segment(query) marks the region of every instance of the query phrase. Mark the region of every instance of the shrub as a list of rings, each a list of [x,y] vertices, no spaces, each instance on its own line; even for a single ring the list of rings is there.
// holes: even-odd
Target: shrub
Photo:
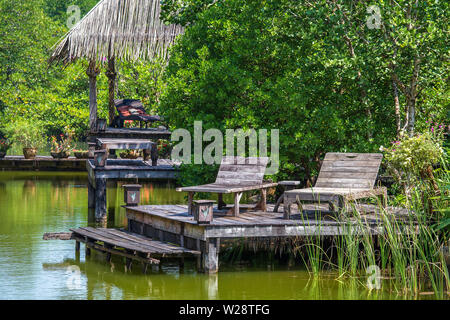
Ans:
[[[4,130],[13,143],[20,144],[24,148],[39,148],[43,146],[43,128],[42,124],[38,121],[29,121],[21,119],[22,120],[17,120],[7,125]]]
[[[405,194],[409,196],[409,190],[421,180],[428,181],[435,190],[439,191],[433,175],[433,165],[438,164],[444,153],[442,146],[442,140],[440,135],[434,133],[435,129],[412,137],[405,137],[398,141],[394,141],[389,148],[380,147],[380,150],[384,151],[387,162],[387,168],[389,172],[393,174],[395,180],[404,187]]]

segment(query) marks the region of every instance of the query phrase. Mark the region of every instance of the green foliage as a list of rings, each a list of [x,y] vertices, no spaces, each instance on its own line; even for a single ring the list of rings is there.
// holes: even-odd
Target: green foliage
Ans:
[[[192,130],[194,120],[203,120],[205,129],[214,127],[220,129],[253,128],[280,129],[280,162],[291,164],[286,167],[291,177],[310,178],[317,170],[318,161],[327,151],[356,152],[376,152],[379,146],[391,140],[396,134],[394,101],[389,63],[395,62],[399,79],[407,82],[411,73],[411,62],[416,51],[426,52],[432,45],[434,52],[423,59],[420,83],[425,87],[418,99],[424,114],[442,118],[445,86],[440,78],[430,74],[445,74],[446,67],[441,61],[446,52],[442,32],[433,26],[433,39],[424,39],[422,32],[418,39],[424,46],[412,51],[414,35],[403,27],[405,22],[396,20],[394,5],[383,4],[383,10],[389,13],[383,20],[391,27],[400,44],[396,58],[392,57],[393,46],[390,39],[383,36],[383,30],[372,30],[365,27],[367,3],[350,4],[337,2],[336,6],[327,1],[318,1],[314,7],[298,1],[259,1],[229,0],[210,5],[208,1],[182,1],[183,10],[176,12],[181,2],[167,1],[168,7],[172,6],[172,15],[165,13],[170,19],[191,19],[185,33],[173,48],[165,77],[167,86],[162,95],[159,109],[174,129],[182,127]],[[420,22],[440,26],[447,5],[442,3],[421,7],[429,16],[419,13]],[[405,97],[400,94],[400,104],[406,104]],[[423,122],[427,119],[419,113],[417,118]]]
[[[184,186],[189,186],[200,185],[214,182],[216,178],[218,170],[219,169],[217,165],[208,165],[186,164],[180,164],[180,171],[178,179],[178,184]],[[210,193],[196,193],[196,198],[208,199],[213,195]]]
[[[417,135],[413,137],[406,137],[398,141],[393,142],[389,148],[383,149],[389,168],[399,173],[402,178],[406,179],[407,176],[414,176],[418,178],[423,176],[423,172],[429,167],[439,162],[443,154],[442,141],[436,139],[431,133],[427,132],[426,133]]]
[[[69,6],[74,5],[80,7],[80,16],[83,17],[93,6],[99,2],[99,0],[73,0],[69,1],[61,0],[44,0],[44,10],[47,15],[56,21],[62,24],[66,25],[67,20],[73,12],[68,11]]]
[[[22,119],[16,121],[9,124],[3,130],[8,136],[12,143],[18,144],[24,148],[39,148],[43,146],[45,142],[45,139],[42,134],[43,130],[42,125],[39,121],[29,121]]]
[[[36,0],[24,1],[0,0],[0,12],[3,22],[0,26],[0,87],[2,94],[0,98],[0,127],[20,119],[41,121],[43,126],[42,135],[50,136],[63,134],[67,125],[75,130],[75,138],[82,139],[86,136],[89,120],[89,94],[88,79],[86,75],[87,63],[83,60],[63,68],[59,65],[49,66],[47,62],[52,46],[66,33],[67,8],[71,5],[79,5],[82,17],[99,1],[93,0],[75,0],[70,3],[60,0]],[[161,60],[133,64],[117,62],[118,74],[118,98],[136,98],[142,100],[149,113],[154,112],[162,88],[161,75],[164,64]],[[108,118],[108,87],[106,75],[102,71],[97,78],[99,117]]]
[[[161,0],[161,17],[164,21],[168,23],[179,24],[184,26],[192,23],[196,21],[199,14],[209,6],[218,2],[221,2],[221,0],[186,0],[182,1],[176,0]]]

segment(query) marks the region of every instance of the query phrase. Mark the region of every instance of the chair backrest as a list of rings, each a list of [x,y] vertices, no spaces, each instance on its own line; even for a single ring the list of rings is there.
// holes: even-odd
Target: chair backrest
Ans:
[[[215,183],[223,185],[257,185],[262,184],[264,175],[269,159],[268,157],[251,157],[247,158],[243,157],[236,157],[224,156]]]
[[[130,99],[116,99],[114,102],[117,109],[119,113],[123,116],[139,115],[146,114],[145,108],[140,100]]]
[[[331,188],[372,189],[374,187],[383,155],[376,153],[326,153],[315,187]]]

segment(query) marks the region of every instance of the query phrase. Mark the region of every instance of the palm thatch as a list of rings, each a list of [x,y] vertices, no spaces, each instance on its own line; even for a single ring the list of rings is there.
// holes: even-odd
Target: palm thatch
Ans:
[[[80,58],[86,58],[92,61],[103,63],[109,58],[114,57],[121,60],[134,61],[140,59],[150,59],[158,55],[166,58],[168,48],[176,36],[183,32],[183,27],[176,25],[165,25],[160,19],[160,0],[102,0],[81,20],[54,46],[54,50],[49,60],[51,62],[60,62],[64,64],[68,64]]]

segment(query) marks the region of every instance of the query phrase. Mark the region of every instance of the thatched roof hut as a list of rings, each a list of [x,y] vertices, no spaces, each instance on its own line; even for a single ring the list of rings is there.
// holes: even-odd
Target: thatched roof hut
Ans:
[[[102,0],[93,8],[55,45],[54,50],[50,58],[50,62],[61,62],[65,64],[70,63],[80,58],[84,58],[102,63],[108,58],[113,57],[120,60],[131,60],[150,59],[157,55],[166,56],[167,49],[174,40],[176,36],[183,32],[183,27],[176,25],[165,25],[160,19],[160,0]]]
[[[96,78],[99,72],[99,65],[107,65],[107,75],[109,79],[109,104],[110,114],[109,119],[111,124],[115,112],[114,107],[115,61],[116,59],[132,61],[150,59],[156,56],[167,58],[167,50],[177,36],[183,32],[183,27],[176,25],[165,25],[160,19],[160,0],[102,0],[94,7],[59,41],[55,45],[49,61],[51,63],[60,63],[67,65],[81,58],[87,59],[90,63],[87,73],[90,80],[90,129],[94,132],[97,120],[97,107]]]

